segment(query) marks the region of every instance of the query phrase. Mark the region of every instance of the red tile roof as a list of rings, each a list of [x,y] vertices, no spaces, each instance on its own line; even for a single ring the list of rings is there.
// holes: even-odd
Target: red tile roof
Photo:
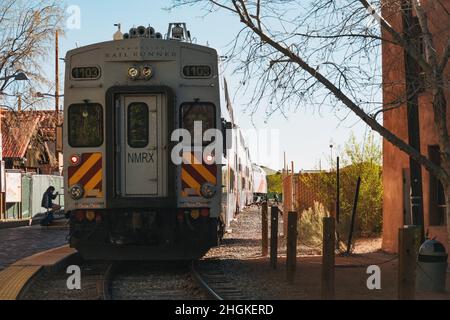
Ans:
[[[2,110],[1,119],[1,127],[3,150],[3,158],[23,158],[25,155],[31,139],[39,128],[46,133],[54,130],[50,130],[57,124],[55,113],[52,111],[35,111],[15,112]],[[54,139],[54,135],[48,135],[49,137]]]

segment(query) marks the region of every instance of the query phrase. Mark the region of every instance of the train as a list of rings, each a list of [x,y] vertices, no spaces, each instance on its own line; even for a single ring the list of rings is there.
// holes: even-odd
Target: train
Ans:
[[[236,215],[253,202],[253,166],[244,136],[235,119],[226,81],[221,75],[219,55],[215,49],[193,43],[185,23],[170,23],[165,38],[153,28],[141,26],[122,34],[120,25],[112,41],[91,44],[68,51],[66,55],[63,142],[64,157],[63,172],[65,179],[65,210],[70,218],[70,246],[76,249],[84,259],[107,260],[170,260],[195,259],[202,256],[211,248],[219,245]]]

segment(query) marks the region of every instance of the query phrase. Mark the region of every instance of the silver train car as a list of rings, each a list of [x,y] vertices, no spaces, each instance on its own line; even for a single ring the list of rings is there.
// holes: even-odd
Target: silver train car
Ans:
[[[213,48],[192,44],[185,23],[171,23],[164,39],[150,27],[132,28],[128,34],[115,33],[113,41],[94,44],[68,51],[66,58],[64,125],[63,134],[65,191],[65,210],[70,213],[70,245],[78,250],[85,259],[142,260],[192,259],[202,256],[212,247],[218,245],[235,214],[249,203],[248,194],[251,190],[251,166],[248,149],[242,146],[243,142],[227,106],[229,99],[223,99],[217,52]],[[200,139],[213,130],[221,132],[224,139],[223,150],[208,149],[209,145],[202,140],[199,145],[174,134],[180,128],[196,139],[199,135],[196,124],[200,122]],[[181,158],[181,162],[174,161],[174,157]]]
[[[228,94],[228,89],[225,79],[222,84],[221,97],[222,105],[226,106],[227,112],[223,113],[224,119],[227,126],[227,136],[228,146],[226,149],[222,163],[222,201],[226,231],[231,232],[230,224],[244,208],[253,204],[253,194],[252,190],[253,184],[253,178],[250,154],[249,148],[247,146],[241,129],[238,125],[234,115],[233,106]]]
[[[267,179],[267,175],[265,171],[259,166],[255,164],[254,163],[252,167],[253,169],[253,189],[252,191],[254,199],[253,198],[254,203],[258,204],[266,200],[267,200],[268,186]]]

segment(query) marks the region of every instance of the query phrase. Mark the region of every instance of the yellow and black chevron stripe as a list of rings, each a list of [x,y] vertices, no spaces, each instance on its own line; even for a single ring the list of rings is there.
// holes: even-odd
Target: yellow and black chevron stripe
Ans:
[[[89,198],[99,198],[103,197],[102,183],[103,181],[103,170],[102,153],[86,153],[81,155],[81,159],[79,163],[75,166],[70,166],[68,169],[68,174],[69,188],[77,184],[83,186],[85,193],[84,197]]]
[[[185,196],[193,196],[193,197],[201,195],[200,191],[201,187],[204,183],[208,182],[214,185],[218,184],[217,183],[217,165],[215,164],[210,165],[206,164],[200,159],[191,152],[185,152],[183,155],[185,161],[182,165],[181,179],[182,181],[182,195]],[[196,192],[189,192],[186,190],[192,190]]]

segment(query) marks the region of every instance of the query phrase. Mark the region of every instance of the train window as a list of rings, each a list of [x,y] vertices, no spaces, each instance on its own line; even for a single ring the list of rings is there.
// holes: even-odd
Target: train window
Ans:
[[[209,103],[186,103],[181,106],[182,127],[190,132],[192,139],[194,138],[194,126],[195,122],[201,122],[202,126],[202,136],[208,129],[212,129],[216,128],[215,123],[215,117],[216,113],[214,104]]]
[[[69,106],[68,117],[69,142],[70,146],[77,148],[84,147],[97,147],[103,144],[103,109],[100,104],[90,103],[86,103],[84,104],[74,104]]]
[[[128,143],[130,147],[135,148],[143,148],[147,146],[149,142],[149,112],[148,105],[144,103],[140,102],[132,103],[128,106],[128,123],[127,127],[128,133]]]

